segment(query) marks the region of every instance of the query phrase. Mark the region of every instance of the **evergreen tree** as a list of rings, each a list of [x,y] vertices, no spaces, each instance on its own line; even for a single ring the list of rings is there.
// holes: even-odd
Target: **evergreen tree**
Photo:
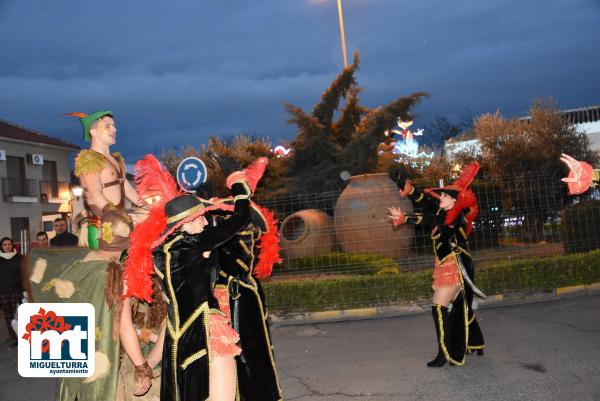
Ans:
[[[384,131],[395,124],[398,117],[411,118],[410,110],[426,93],[415,93],[409,96],[398,98],[387,105],[371,110],[359,104],[359,98],[362,88],[357,84],[355,76],[359,66],[360,59],[358,53],[354,56],[353,64],[342,71],[322,95],[319,103],[315,105],[310,115],[298,107],[288,103],[284,106],[290,115],[288,123],[297,125],[299,130],[296,138],[291,145],[295,152],[289,163],[290,193],[321,192],[341,189],[344,183],[340,178],[341,171],[349,171],[352,175],[376,172],[379,166],[387,171],[388,166],[378,165],[378,144],[385,139]],[[339,111],[342,98],[346,99],[343,107]],[[336,111],[339,115],[335,121]]]

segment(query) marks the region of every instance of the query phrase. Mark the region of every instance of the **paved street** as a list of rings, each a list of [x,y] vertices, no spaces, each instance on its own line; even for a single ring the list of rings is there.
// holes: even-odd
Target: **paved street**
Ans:
[[[425,364],[435,353],[433,326],[429,315],[339,323],[277,327],[273,331],[281,382],[286,400],[342,401],[346,400],[377,401],[459,400],[498,401],[506,400],[541,401],[565,400],[572,401],[600,400],[600,294],[541,303],[482,310],[477,313],[489,347],[483,357],[470,356],[465,367],[426,368]],[[16,352],[15,348],[3,350],[0,359],[0,400],[15,401],[52,401],[56,382],[40,379],[21,379],[16,372]]]

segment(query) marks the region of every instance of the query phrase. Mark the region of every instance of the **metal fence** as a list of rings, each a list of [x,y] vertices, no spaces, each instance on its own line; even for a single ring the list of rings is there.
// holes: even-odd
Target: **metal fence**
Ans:
[[[429,292],[430,280],[425,279],[433,265],[433,251],[430,236],[432,227],[407,225],[394,230],[388,218],[388,206],[399,206],[410,213],[412,206],[408,200],[401,200],[395,184],[383,174],[372,174],[353,178],[344,191],[298,195],[258,201],[262,205],[274,210],[280,223],[284,262],[266,282],[269,305],[275,311],[286,313],[328,309],[342,309],[413,302]],[[569,198],[559,177],[537,172],[521,177],[505,177],[500,181],[478,180],[471,186],[477,196],[480,210],[469,241],[476,267],[483,281],[496,280],[483,285],[491,292],[501,287],[502,291],[536,290],[546,285],[508,272],[510,266],[517,262],[592,250],[600,247],[600,202],[593,199],[598,194],[592,190],[585,198]],[[415,183],[424,186],[438,186],[433,183]],[[498,265],[508,266],[505,275]]]

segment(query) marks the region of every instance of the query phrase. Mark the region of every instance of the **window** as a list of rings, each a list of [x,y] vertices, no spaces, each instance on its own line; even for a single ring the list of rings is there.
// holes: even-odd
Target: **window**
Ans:
[[[43,197],[45,193],[48,198],[59,198],[59,186],[57,174],[57,166],[56,161],[51,161],[45,160],[42,168],[42,172],[43,176],[40,185],[40,192]]]
[[[26,196],[25,164],[24,157],[7,156],[6,159],[7,178],[4,179],[4,190],[5,196]]]

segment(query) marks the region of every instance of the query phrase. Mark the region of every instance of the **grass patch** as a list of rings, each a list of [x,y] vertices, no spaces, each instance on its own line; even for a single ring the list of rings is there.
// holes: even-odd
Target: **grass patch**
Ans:
[[[399,267],[394,260],[385,257],[378,254],[370,253],[358,253],[354,254],[338,252],[334,252],[323,255],[310,257],[304,257],[292,260],[278,268],[274,269],[274,274],[305,273],[319,273],[332,272],[346,274],[371,275],[376,273],[383,269],[395,270],[399,271]]]

